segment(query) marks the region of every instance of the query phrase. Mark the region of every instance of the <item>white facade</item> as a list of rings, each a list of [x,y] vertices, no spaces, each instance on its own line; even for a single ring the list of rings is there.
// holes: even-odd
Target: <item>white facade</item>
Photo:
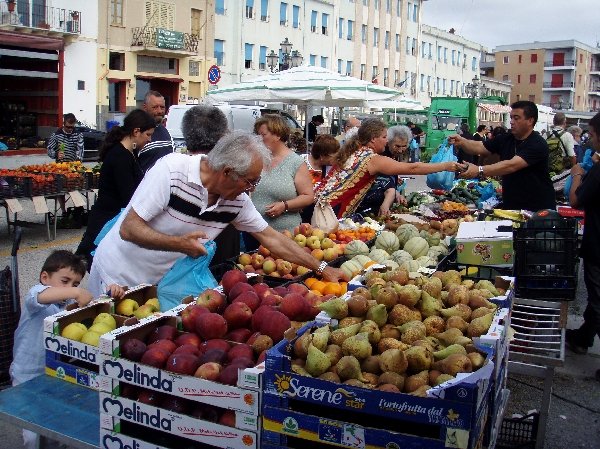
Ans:
[[[432,96],[452,96],[465,97],[465,86],[471,82],[475,76],[480,77],[480,57],[484,49],[481,45],[455,34],[427,25],[422,25],[422,31],[419,49],[420,62],[419,67],[419,78],[417,84],[417,99],[424,105],[429,105]]]
[[[65,42],[64,59],[63,100],[63,113],[73,112],[78,120],[93,127],[96,123],[97,77],[96,69],[97,59],[98,13],[98,0],[88,0],[84,2],[72,0],[54,0],[51,6],[80,11],[79,21],[80,25],[80,35],[74,40]]]

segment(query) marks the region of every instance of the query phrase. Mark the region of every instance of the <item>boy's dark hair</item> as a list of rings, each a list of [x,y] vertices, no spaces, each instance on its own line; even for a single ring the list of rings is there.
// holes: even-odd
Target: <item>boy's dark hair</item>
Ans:
[[[71,123],[76,122],[76,116],[72,113],[67,113],[63,115],[63,123]]]
[[[534,118],[533,125],[537,124],[538,117],[538,109],[535,103],[529,101],[523,100],[519,100],[521,101],[514,102],[511,106],[512,109],[522,109],[525,118],[527,119]]]
[[[86,263],[83,257],[74,254],[70,251],[66,250],[54,250],[45,261],[40,273],[44,271],[50,274],[54,273],[63,268],[70,268],[76,273],[84,277],[86,273]]]
[[[477,132],[480,132],[486,129],[486,125],[479,125],[477,128]]]

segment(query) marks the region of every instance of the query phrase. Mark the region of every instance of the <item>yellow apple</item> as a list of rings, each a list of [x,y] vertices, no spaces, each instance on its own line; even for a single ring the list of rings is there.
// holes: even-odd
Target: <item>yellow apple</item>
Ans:
[[[111,332],[113,329],[108,326],[107,324],[103,323],[96,323],[91,326],[88,330],[88,332],[93,332],[97,333],[101,335]]]
[[[116,312],[121,315],[132,316],[134,312],[140,305],[134,300],[129,298],[124,298],[116,307]]]
[[[152,315],[154,310],[152,305],[150,304],[145,304],[137,308],[133,313],[133,314],[138,320],[141,319],[145,318]]]
[[[100,337],[101,334],[100,334],[96,332],[92,332],[88,331],[82,336],[81,341],[83,343],[88,344],[92,346],[98,346],[99,341]]]
[[[98,314],[95,319],[94,318],[93,324],[101,323],[105,324],[112,330],[116,329],[117,325],[115,319],[111,314],[103,312],[99,314]]]
[[[145,303],[145,305],[148,305],[152,306],[153,312],[157,312],[160,311],[160,303],[158,298],[149,298]]]
[[[69,339],[77,341],[81,341],[82,336],[87,332],[86,326],[81,323],[77,322],[75,323],[71,323],[64,328],[61,333],[61,336]]]

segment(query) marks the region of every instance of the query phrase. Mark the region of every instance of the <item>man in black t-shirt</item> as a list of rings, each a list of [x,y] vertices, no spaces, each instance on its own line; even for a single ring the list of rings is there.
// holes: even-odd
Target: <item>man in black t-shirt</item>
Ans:
[[[500,161],[491,165],[479,166],[472,164],[468,164],[468,169],[460,175],[464,178],[483,178],[491,176],[502,176],[502,185],[503,209],[538,211],[542,209],[554,209],[556,204],[554,190],[548,171],[548,162],[549,154],[547,142],[533,129],[538,117],[538,111],[535,103],[527,101],[519,101],[512,104],[511,119],[511,133],[507,133],[485,142],[469,140],[457,135],[449,136],[449,142],[473,155],[486,156],[497,153],[500,157]]]
[[[582,208],[585,212],[585,224],[580,254],[584,262],[584,279],[588,296],[588,303],[583,315],[584,322],[579,329],[570,329],[566,331],[566,343],[572,351],[583,355],[593,345],[596,335],[600,336],[600,254],[598,250],[600,246],[600,178],[600,165],[597,154],[592,158],[594,164],[587,174],[581,165],[577,164],[571,169],[572,183],[569,197],[570,203],[573,207]],[[600,112],[589,121],[591,145],[595,151],[600,151]],[[600,382],[600,368],[596,373],[596,379]]]

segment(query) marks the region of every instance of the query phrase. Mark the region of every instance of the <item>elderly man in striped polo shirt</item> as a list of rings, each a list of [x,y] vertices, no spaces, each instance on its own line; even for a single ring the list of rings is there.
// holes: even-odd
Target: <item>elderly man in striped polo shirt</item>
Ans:
[[[82,160],[84,153],[84,143],[83,134],[74,132],[77,119],[73,113],[68,113],[63,115],[63,126],[53,133],[48,140],[47,148],[48,156],[58,162],[68,162]]]

